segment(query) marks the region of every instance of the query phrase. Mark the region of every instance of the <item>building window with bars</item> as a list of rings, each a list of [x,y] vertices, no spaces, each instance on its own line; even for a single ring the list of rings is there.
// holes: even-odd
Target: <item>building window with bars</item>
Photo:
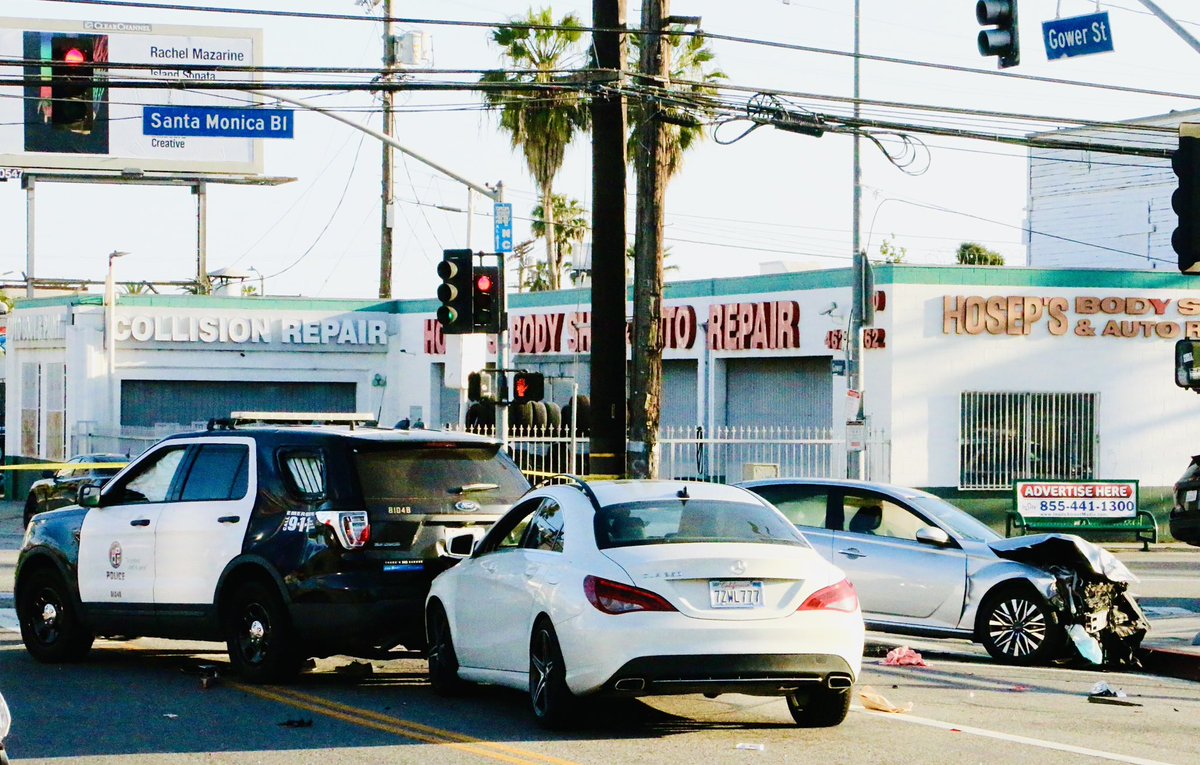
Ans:
[[[959,489],[1009,489],[1015,480],[1080,480],[1096,478],[1097,433],[1096,418],[1098,393],[963,392],[961,396],[959,442]]]

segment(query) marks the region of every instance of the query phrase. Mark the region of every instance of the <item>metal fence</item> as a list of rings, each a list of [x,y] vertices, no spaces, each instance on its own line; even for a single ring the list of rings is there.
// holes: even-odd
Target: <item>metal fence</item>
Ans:
[[[76,430],[71,439],[71,455],[94,453],[117,453],[135,457],[162,438],[176,433],[204,428],[207,423],[193,423],[190,427],[173,423],[162,423],[151,426],[123,426],[118,429],[107,429],[98,427],[96,423],[88,421],[77,423]]]
[[[784,476],[791,477],[846,477],[846,442],[827,428],[752,427],[721,427],[708,435],[702,429],[664,428],[660,436],[660,477],[715,482],[734,482],[756,477]],[[509,451],[522,470],[533,479],[560,473],[587,474],[589,441],[586,436],[570,437],[569,428],[552,429],[525,427],[510,428]],[[871,431],[865,438],[862,463],[865,479],[885,481],[889,478],[890,444],[881,432]],[[472,427],[469,432],[495,437],[494,426]]]
[[[751,478],[777,476],[826,478],[846,476],[846,442],[827,428],[749,427],[721,427],[708,434],[700,428],[663,428],[660,437],[660,478],[731,483]],[[589,473],[589,441],[586,435],[571,436],[570,428],[541,428],[518,426],[510,428],[508,445],[511,456],[532,481],[559,473],[582,475]],[[123,427],[118,431],[104,430],[89,422],[82,422],[72,436],[72,454],[105,452],[137,455],[162,438],[190,427],[164,423],[151,427]],[[889,479],[890,443],[880,431],[868,431],[862,450],[863,478],[885,482]],[[495,426],[478,426],[467,429],[460,426],[451,429],[495,437]],[[190,429],[203,429],[204,423],[194,423]]]

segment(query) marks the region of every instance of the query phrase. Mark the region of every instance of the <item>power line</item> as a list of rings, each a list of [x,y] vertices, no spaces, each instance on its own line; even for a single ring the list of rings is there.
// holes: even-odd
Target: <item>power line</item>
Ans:
[[[315,248],[330,228],[347,197],[351,182],[358,166],[357,159],[366,137],[364,133],[361,137],[345,185],[337,202],[329,218],[319,233],[306,250],[290,264],[281,270],[262,278],[273,278],[288,272],[306,258]]]
[[[1097,83],[940,63],[848,51],[708,32],[703,30],[673,29],[670,34],[809,53],[939,70],[944,71],[1043,83],[1200,101],[1200,95],[1125,86],[1108,83]],[[331,20],[379,23],[382,17],[324,13],[202,6],[197,5],[148,3],[141,0],[42,0],[48,2],[84,5],[261,16],[316,20]],[[649,34],[646,30],[631,28],[603,28],[581,25],[575,26],[530,23],[514,20],[496,22],[422,18],[390,17],[392,23],[417,26],[443,26],[494,29],[504,27],[520,27],[534,30],[588,32],[592,33],[615,32],[636,35]]]

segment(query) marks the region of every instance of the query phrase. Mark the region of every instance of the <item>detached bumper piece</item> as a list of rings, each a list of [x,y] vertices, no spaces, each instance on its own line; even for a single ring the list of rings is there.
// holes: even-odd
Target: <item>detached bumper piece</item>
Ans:
[[[777,696],[815,688],[849,688],[853,683],[853,674],[847,662],[841,656],[821,654],[772,654],[768,655],[674,655],[641,657],[628,662],[609,679],[602,692],[607,695],[626,696],[739,693],[754,695]]]

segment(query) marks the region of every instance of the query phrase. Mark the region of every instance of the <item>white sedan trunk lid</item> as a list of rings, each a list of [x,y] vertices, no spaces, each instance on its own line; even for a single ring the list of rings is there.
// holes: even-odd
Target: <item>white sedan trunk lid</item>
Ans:
[[[797,545],[746,543],[678,543],[607,548],[602,552],[626,571],[633,585],[659,594],[685,615],[696,618],[734,621],[779,618],[792,614],[813,592],[840,581],[844,575],[809,548]]]

